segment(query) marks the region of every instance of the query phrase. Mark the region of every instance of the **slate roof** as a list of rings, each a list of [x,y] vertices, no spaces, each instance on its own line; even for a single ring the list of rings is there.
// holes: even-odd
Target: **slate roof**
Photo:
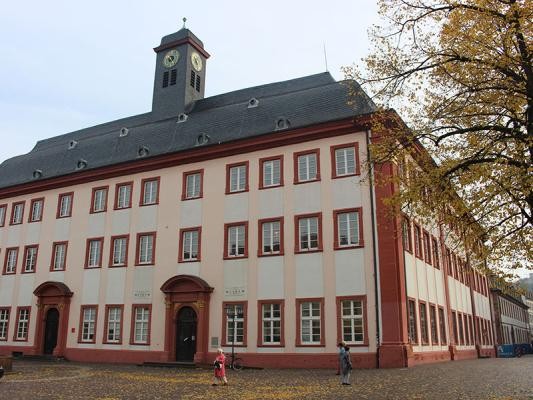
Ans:
[[[144,146],[149,152],[144,158],[184,151],[197,147],[199,135],[206,135],[209,139],[204,147],[267,134],[276,134],[276,122],[281,118],[287,118],[290,128],[298,128],[370,113],[376,110],[374,104],[362,91],[355,98],[351,98],[352,104],[348,105],[348,85],[344,82],[336,82],[328,72],[301,78],[249,88],[211,97],[196,101],[185,122],[177,123],[178,117],[155,121],[151,112],[122,119],[39,141],[31,152],[7,160],[0,165],[0,189],[34,181],[76,173],[79,161],[86,160],[85,170],[139,160],[139,149]],[[248,108],[249,102],[253,97],[259,101],[257,107]],[[128,136],[120,137],[120,130],[124,127],[128,129]],[[33,176],[36,169],[43,172],[39,178]],[[72,141],[78,142],[73,149],[67,149]]]

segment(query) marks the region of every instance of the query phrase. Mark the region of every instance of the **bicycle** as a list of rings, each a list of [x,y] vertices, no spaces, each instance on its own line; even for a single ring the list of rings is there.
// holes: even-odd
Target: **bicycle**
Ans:
[[[233,354],[232,354],[230,363],[226,366],[229,368],[235,371],[239,371],[242,370],[243,366],[242,359]]]

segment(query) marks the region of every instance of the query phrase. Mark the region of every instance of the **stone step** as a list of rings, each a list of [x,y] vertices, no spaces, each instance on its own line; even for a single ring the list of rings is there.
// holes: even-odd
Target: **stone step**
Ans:
[[[195,368],[198,366],[193,362],[145,362],[139,365],[141,366],[154,367],[175,368]]]

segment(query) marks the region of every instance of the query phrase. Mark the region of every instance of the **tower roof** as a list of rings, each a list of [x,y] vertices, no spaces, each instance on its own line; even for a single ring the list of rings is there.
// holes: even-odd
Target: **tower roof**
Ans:
[[[178,31],[174,33],[164,36],[161,40],[160,46],[163,46],[186,39],[191,39],[196,42],[203,48],[203,42],[194,35],[188,28],[183,28]]]

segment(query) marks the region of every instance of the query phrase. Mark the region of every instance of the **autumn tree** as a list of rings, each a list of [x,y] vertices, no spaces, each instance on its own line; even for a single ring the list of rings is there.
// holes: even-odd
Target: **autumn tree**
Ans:
[[[529,0],[378,0],[380,14],[385,22],[371,29],[372,50],[360,70],[355,66],[345,68],[346,77],[354,79],[370,94],[381,110],[372,117],[373,130],[381,133],[384,122],[397,112],[407,124],[408,129],[400,123],[387,124],[387,133],[374,142],[372,149],[374,161],[392,160],[401,164],[406,152],[413,154],[412,147],[422,142],[432,157],[419,159],[422,172],[406,174],[399,193],[390,200],[391,205],[402,206],[409,203],[421,217],[434,215],[437,209],[443,222],[449,226],[460,226],[460,232],[472,244],[481,239],[485,243],[490,264],[532,268],[533,252],[533,93],[532,39],[533,2]]]

